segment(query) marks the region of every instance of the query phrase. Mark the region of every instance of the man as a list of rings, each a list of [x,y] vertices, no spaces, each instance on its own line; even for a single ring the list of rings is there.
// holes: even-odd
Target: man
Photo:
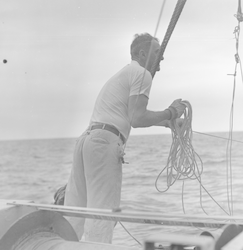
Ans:
[[[122,167],[124,151],[124,146],[129,136],[131,128],[145,127],[154,126],[169,126],[169,121],[180,117],[184,111],[185,107],[179,100],[175,100],[167,110],[155,112],[147,110],[148,99],[152,82],[151,70],[160,48],[159,40],[146,33],[140,35],[136,35],[131,45],[131,52],[132,62],[117,73],[105,84],[97,98],[88,128],[78,140],[75,148],[72,171],[66,188],[65,201],[64,205],[83,207],[105,209],[111,209],[118,208],[120,204],[122,177]],[[69,218],[70,223],[72,224],[80,238],[85,234],[85,240],[99,242],[111,243],[115,223],[110,221],[87,219]],[[158,65],[157,71],[161,70]]]

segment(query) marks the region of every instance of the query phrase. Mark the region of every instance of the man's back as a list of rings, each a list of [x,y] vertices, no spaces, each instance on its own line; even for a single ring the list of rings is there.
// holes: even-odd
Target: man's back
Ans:
[[[137,63],[136,61],[132,61],[131,64],[127,65],[111,78],[107,82],[102,89],[97,98],[94,109],[91,119],[91,123],[100,122],[112,125],[116,127],[123,135],[127,139],[129,135],[131,127],[130,121],[128,115],[128,103],[130,95],[136,95],[143,94],[149,97],[152,80],[151,74]]]

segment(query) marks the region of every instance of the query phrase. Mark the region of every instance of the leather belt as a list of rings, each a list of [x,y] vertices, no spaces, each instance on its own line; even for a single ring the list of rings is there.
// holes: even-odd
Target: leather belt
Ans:
[[[103,129],[113,133],[119,137],[120,137],[121,141],[122,139],[123,144],[125,144],[125,139],[123,135],[113,126],[108,124],[104,124],[100,123],[102,124],[96,124],[91,126],[90,130],[99,129]]]

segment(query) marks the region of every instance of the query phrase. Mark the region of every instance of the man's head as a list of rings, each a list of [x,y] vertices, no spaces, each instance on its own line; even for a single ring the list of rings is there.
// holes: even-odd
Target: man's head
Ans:
[[[134,60],[138,62],[141,66],[145,68],[149,71],[151,71],[152,66],[154,62],[155,61],[160,48],[159,40],[156,38],[147,33],[142,33],[144,34],[136,34],[134,39],[131,45],[130,50],[132,60]],[[157,70],[158,72],[160,69],[159,64]]]

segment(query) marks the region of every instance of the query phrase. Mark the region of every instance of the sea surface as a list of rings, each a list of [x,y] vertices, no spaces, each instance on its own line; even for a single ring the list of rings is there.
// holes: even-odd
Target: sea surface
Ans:
[[[124,211],[155,212],[195,215],[225,215],[230,214],[243,216],[243,132],[233,132],[233,141],[228,143],[228,133],[193,134],[192,147],[201,160],[196,156],[196,161],[198,168],[204,167],[201,176],[201,183],[202,187],[200,193],[200,182],[196,179],[177,180],[166,192],[160,192],[155,187],[156,179],[167,163],[172,143],[171,134],[155,135],[141,135],[131,136],[127,142],[125,160],[128,164],[123,164],[123,182],[121,207]],[[52,204],[55,191],[67,182],[72,166],[72,159],[76,138],[62,139],[23,140],[9,141],[0,141],[0,189],[1,199],[20,200],[32,200],[38,203]],[[124,221],[123,225],[136,240],[131,237],[118,222],[115,229],[113,243],[125,246],[139,246],[138,241],[142,244],[146,237],[154,234],[166,232],[176,232],[194,234],[198,234],[205,229],[186,227],[128,223]],[[167,189],[167,175],[164,171],[157,181],[157,188],[161,191]],[[213,234],[220,234],[220,230],[210,229]],[[232,199],[227,193],[231,195],[231,189],[233,195]],[[232,177],[229,173],[232,168]],[[184,190],[182,188],[184,182]],[[202,201],[200,204],[200,196]]]

